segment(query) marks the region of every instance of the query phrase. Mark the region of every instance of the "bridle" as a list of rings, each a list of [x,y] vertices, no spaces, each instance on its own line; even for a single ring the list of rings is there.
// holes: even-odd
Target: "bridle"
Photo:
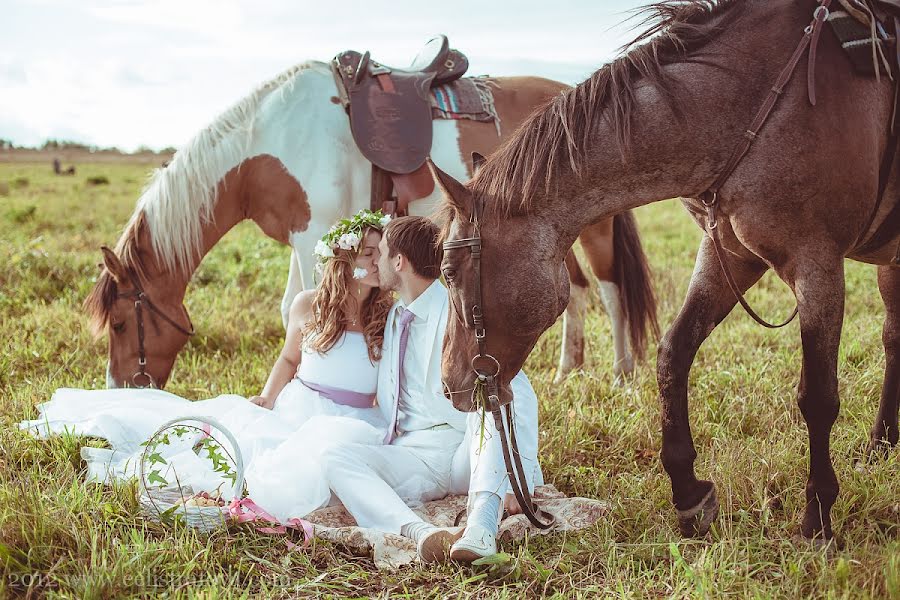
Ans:
[[[159,309],[150,299],[139,283],[138,279],[129,269],[128,274],[134,290],[117,294],[117,299],[133,298],[137,324],[138,352],[138,369],[132,376],[132,382],[136,388],[154,388],[158,387],[152,375],[146,372],[146,364],[144,314],[143,310],[144,306],[164,320],[181,333],[189,337],[194,335],[195,331],[189,316],[188,321],[190,329],[186,329]]]
[[[482,274],[481,270],[482,252],[482,240],[480,230],[484,207],[483,200],[474,196],[470,222],[474,228],[473,237],[443,242],[443,251],[469,248],[471,254],[474,273],[474,303],[470,311],[471,323],[467,321],[464,314],[458,309],[451,296],[451,305],[455,314],[467,329],[472,329],[478,346],[478,354],[471,359],[471,366],[478,379],[472,391],[475,404],[479,391],[483,391],[484,408],[491,412],[500,438],[506,468],[512,490],[524,514],[532,524],[541,529],[549,529],[554,523],[554,517],[537,508],[528,490],[517,442],[512,409],[512,400],[505,404],[501,403],[499,391],[499,378],[501,367],[497,359],[486,351],[487,333],[483,316]],[[508,438],[503,417],[504,413],[509,430]],[[448,285],[452,287],[452,281],[448,280]]]

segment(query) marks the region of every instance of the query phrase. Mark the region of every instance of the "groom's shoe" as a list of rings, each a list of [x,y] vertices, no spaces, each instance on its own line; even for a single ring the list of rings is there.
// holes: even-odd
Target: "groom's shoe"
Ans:
[[[435,528],[420,539],[417,546],[417,553],[419,558],[422,562],[429,563],[446,562],[452,545],[463,535],[464,529],[460,527],[455,528]]]
[[[462,537],[452,545],[450,552],[450,559],[457,562],[470,563],[481,558],[497,554],[496,535],[482,526],[473,524],[467,527]]]

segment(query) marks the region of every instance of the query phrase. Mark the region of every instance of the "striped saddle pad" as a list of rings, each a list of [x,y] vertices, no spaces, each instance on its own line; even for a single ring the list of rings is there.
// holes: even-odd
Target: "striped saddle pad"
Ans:
[[[437,119],[468,119],[478,121],[499,123],[499,118],[494,105],[491,79],[484,77],[465,77],[449,83],[431,88],[431,100],[432,118]]]

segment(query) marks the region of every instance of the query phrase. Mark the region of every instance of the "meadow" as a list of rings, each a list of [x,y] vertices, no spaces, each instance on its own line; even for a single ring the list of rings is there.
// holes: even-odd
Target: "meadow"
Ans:
[[[36,417],[36,407],[60,387],[103,388],[107,345],[91,337],[80,305],[97,277],[101,243],[113,246],[152,167],[147,164],[78,163],[75,177],[54,177],[47,163],[0,163],[0,356],[0,597],[106,598],[162,596],[176,598],[260,597],[593,598],[597,597],[900,598],[900,448],[886,460],[857,469],[876,410],[884,366],[881,332],[884,314],[872,266],[847,262],[847,303],[839,365],[841,412],[832,435],[832,453],[842,489],[832,515],[839,542],[824,552],[796,540],[808,463],[806,429],[795,403],[801,356],[798,323],[775,332],[763,329],[736,309],[701,348],[691,375],[690,402],[699,476],[716,481],[722,511],[708,538],[683,541],[677,532],[668,479],[657,457],[660,443],[654,345],[627,387],[614,387],[609,323],[595,297],[587,319],[588,361],[585,371],[552,385],[560,338],[559,323],[544,336],[526,366],[541,402],[541,457],[546,479],[568,494],[598,498],[610,503],[607,517],[591,529],[571,535],[552,535],[501,546],[510,558],[499,565],[480,567],[435,566],[380,573],[369,559],[352,556],[341,547],[317,540],[309,549],[288,552],[283,539],[244,531],[205,536],[148,522],[140,516],[133,483],[112,488],[84,484],[79,449],[87,440],[69,436],[37,441],[16,428],[17,421]],[[168,390],[196,400],[224,393],[258,394],[281,345],[283,331],[278,308],[287,274],[289,249],[263,236],[251,222],[232,230],[200,266],[185,299],[197,333],[179,357]],[[646,250],[653,268],[663,329],[672,322],[684,298],[701,232],[675,200],[636,211]],[[791,311],[793,299],[785,285],[769,273],[747,298],[764,316],[778,320]]]

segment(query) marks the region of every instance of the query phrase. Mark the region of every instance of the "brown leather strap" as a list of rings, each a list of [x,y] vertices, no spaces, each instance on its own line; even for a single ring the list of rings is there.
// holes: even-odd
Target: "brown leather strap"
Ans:
[[[737,284],[725,259],[725,253],[720,241],[718,233],[718,224],[716,212],[717,206],[717,198],[714,194],[711,198],[700,197],[707,210],[707,232],[713,242],[715,253],[722,269],[727,283],[737,300],[744,309],[756,322],[765,327],[773,329],[782,328],[791,322],[798,314],[797,304],[788,319],[779,324],[769,323],[751,308]]]
[[[815,70],[818,42],[823,26],[829,15],[828,7],[830,4],[830,2],[821,2],[820,6],[815,9],[814,16],[814,21],[812,25],[806,29],[810,37],[810,48],[808,56],[808,74],[807,81],[809,102],[812,106],[816,106],[815,79]]]
[[[827,8],[832,0],[821,0],[821,5],[817,7],[812,23],[804,30],[804,34],[786,66],[782,70],[762,105],[744,134],[744,139],[740,141],[731,154],[725,166],[709,189],[712,194],[716,194],[732,174],[749,150],[773,110],[803,55],[813,39],[817,41],[825,18],[827,18]],[[808,91],[814,89],[814,75],[810,75],[808,82]],[[810,92],[810,101],[815,104],[815,93]],[[815,15],[822,15],[821,18]],[[824,8],[824,12],[819,11]]]
[[[387,93],[396,93],[396,89],[392,80],[389,73],[380,73],[375,76],[380,85],[382,90]]]
[[[781,324],[772,324],[762,318],[750,307],[736,283],[725,259],[724,250],[718,235],[717,209],[718,205],[718,192],[746,155],[773,110],[786,85],[790,80],[805,51],[809,48],[807,86],[808,98],[812,105],[816,105],[815,82],[815,64],[818,43],[823,25],[828,17],[831,0],[820,0],[814,12],[812,22],[805,29],[802,38],[749,126],[745,132],[744,137],[733,150],[725,166],[709,188],[701,194],[700,198],[707,210],[707,218],[706,229],[713,242],[715,252],[728,284],[741,306],[758,323],[768,328],[778,328],[783,327],[792,321],[799,312],[796,306],[790,317]]]
[[[530,494],[521,461],[520,454],[515,436],[515,429],[509,403],[503,412],[496,394],[488,393],[489,409],[494,419],[496,428],[500,436],[501,444],[508,477],[512,491],[518,502],[523,513],[532,524],[540,529],[548,529],[554,525],[556,518],[537,507]],[[509,438],[507,438],[506,428],[503,417],[504,411],[506,415],[506,421],[509,425]]]

